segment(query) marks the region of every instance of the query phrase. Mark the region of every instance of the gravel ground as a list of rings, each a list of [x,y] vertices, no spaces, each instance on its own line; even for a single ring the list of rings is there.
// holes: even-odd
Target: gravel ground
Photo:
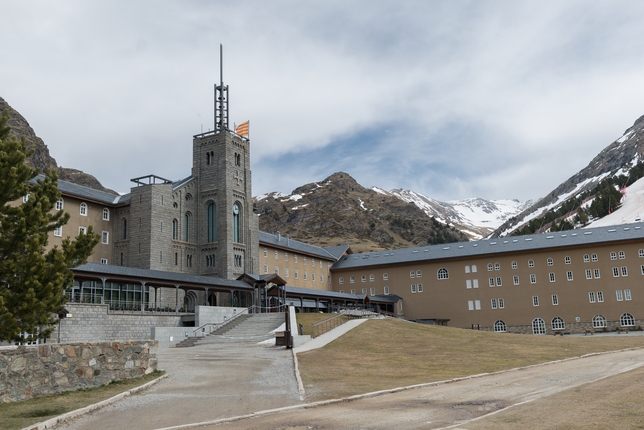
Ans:
[[[567,397],[561,392],[595,382],[644,366],[644,349],[627,351],[604,354],[533,367],[454,382],[326,405],[221,423],[200,428],[217,429],[221,427],[239,429],[456,429],[462,430],[471,428],[494,429],[495,425],[487,426],[485,416],[499,411],[510,410],[517,405],[528,405],[533,401],[559,395],[559,403],[565,411]],[[543,417],[536,411],[533,415],[533,420],[518,427],[508,428],[559,428],[542,425]],[[585,416],[580,416],[577,424],[584,424]],[[614,428],[624,428],[616,421]]]
[[[158,352],[159,368],[168,372],[169,377],[143,393],[125,398],[107,407],[59,426],[58,429],[78,430],[82,429],[103,430],[134,428],[138,430],[155,429],[193,422],[199,422],[245,414],[256,411],[281,407],[301,403],[294,371],[292,352],[284,348],[267,347],[251,344],[226,344],[222,345],[202,345],[190,348],[160,348]]]

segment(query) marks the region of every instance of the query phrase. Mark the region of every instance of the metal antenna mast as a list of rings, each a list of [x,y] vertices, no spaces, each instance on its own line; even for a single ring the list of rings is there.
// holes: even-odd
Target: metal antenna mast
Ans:
[[[215,131],[225,131],[229,130],[228,125],[228,86],[223,84],[223,47],[220,43],[220,84],[215,86]]]

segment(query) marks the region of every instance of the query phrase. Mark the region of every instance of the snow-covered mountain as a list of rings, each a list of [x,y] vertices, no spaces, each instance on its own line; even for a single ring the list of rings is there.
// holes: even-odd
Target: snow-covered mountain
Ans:
[[[509,234],[536,219],[541,218],[550,211],[556,211],[572,199],[577,198],[585,192],[592,190],[605,179],[617,177],[623,175],[628,177],[630,169],[644,160],[644,116],[640,116],[622,135],[593,158],[588,165],[561,184],[553,191],[513,218],[509,219],[494,232],[493,236],[503,236]],[[626,205],[613,211],[600,221],[594,221],[590,225],[594,226],[619,224],[625,222],[632,222],[639,217],[638,213],[644,214],[644,199],[640,200],[638,196],[640,191],[638,181],[621,191],[625,194],[624,204],[629,201],[628,211],[624,210]],[[592,203],[594,196],[580,206],[587,209]]]
[[[534,203],[533,201],[521,202],[517,200],[488,200],[480,198],[473,198],[443,202],[431,198],[419,193],[409,190],[395,189],[388,191],[372,186],[372,190],[384,195],[394,196],[408,203],[413,203],[425,212],[429,217],[433,217],[442,223],[450,225],[460,230],[470,238],[477,240],[487,237],[505,222],[523,211]]]

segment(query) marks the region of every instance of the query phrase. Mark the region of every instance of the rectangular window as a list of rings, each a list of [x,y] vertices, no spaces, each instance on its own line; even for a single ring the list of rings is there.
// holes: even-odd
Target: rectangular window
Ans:
[[[296,254],[294,257],[294,262],[297,263],[298,261],[298,257]]]
[[[362,288],[362,289],[361,293],[365,295],[366,295],[367,290],[366,288]]]
[[[351,289],[350,292],[351,294],[355,294],[356,289],[355,291],[355,289]]]
[[[268,265],[264,265],[264,273],[267,274],[268,274]]]
[[[416,288],[416,284],[411,284],[411,293],[415,293],[417,292]]]
[[[87,228],[82,226],[80,226],[79,229],[79,234],[86,234],[87,230]]]
[[[598,257],[597,254],[592,254],[592,256],[591,257],[593,262],[597,262],[598,261]]]
[[[623,297],[622,290],[616,290],[616,297],[617,301],[622,301],[623,299]]]
[[[101,258],[101,264],[103,264],[107,265],[108,263],[108,259],[104,258]]]
[[[472,287],[472,285],[471,280],[466,280],[466,287],[467,289],[471,289]]]
[[[494,298],[492,299],[491,300],[491,308],[493,309],[497,309],[497,302],[495,298]]]
[[[475,310],[480,310],[481,308],[480,300],[475,300]]]
[[[294,273],[294,278],[297,279],[298,279],[298,270],[295,270]]]
[[[315,273],[312,273],[312,281],[315,281]]]
[[[567,280],[569,281],[573,281],[573,272],[571,271],[567,271]]]
[[[58,237],[62,237],[62,226],[55,228],[53,232],[54,236]]]
[[[390,287],[386,286],[384,288],[384,293],[385,295],[389,295],[389,288]]]
[[[284,254],[285,261],[288,261],[288,254],[286,251]]]
[[[591,303],[595,303],[595,294],[596,293],[592,292],[587,293],[589,294],[589,302]]]
[[[487,267],[488,271],[493,271],[493,264],[491,263],[489,263]]]
[[[536,282],[536,275],[534,274],[530,274],[530,282],[531,284],[535,284]]]
[[[416,273],[416,277],[419,278],[423,275],[422,274],[421,270],[417,270]]]
[[[370,288],[370,296],[374,296],[375,294],[375,288],[371,287],[373,288]]]
[[[519,285],[519,277],[518,275],[514,275],[513,277],[513,281],[514,285]]]
[[[625,255],[624,251],[619,251],[619,259],[625,259]]]
[[[502,279],[501,277],[497,277],[496,280],[496,285],[498,286],[502,286]]]
[[[565,264],[571,264],[571,257],[569,256],[565,256]]]
[[[644,265],[641,265],[641,270],[643,276],[644,274]]]
[[[504,307],[504,300],[503,298],[499,298],[498,301],[498,305],[500,309],[503,309]]]
[[[389,274],[385,273],[383,275],[383,280],[388,280],[388,275]]]
[[[473,300],[469,300],[468,303],[468,310],[472,311],[473,309],[474,311],[474,304]]]
[[[415,273],[417,273],[413,270],[411,271],[410,272],[410,278],[415,278]]]
[[[584,272],[586,272],[586,279],[592,279],[592,271],[589,269],[588,269]]]
[[[625,289],[624,292],[624,296],[625,300],[630,301],[631,299],[631,293],[630,289]]]
[[[109,232],[105,231],[102,231],[101,242],[103,244],[108,244],[109,242]]]
[[[369,278],[370,282],[374,282],[375,281],[375,277],[372,273]]]
[[[597,301],[600,302],[604,302],[603,293],[602,291],[598,291],[597,294]]]
[[[307,273],[306,270],[303,274],[303,280],[307,280]]]
[[[489,278],[489,285],[490,287],[494,287],[495,286],[495,282],[494,278]]]
[[[558,305],[558,296],[555,294],[553,294],[552,297],[552,304],[554,305]]]
[[[274,255],[275,259],[278,259],[278,251],[276,251],[278,250],[274,251]]]
[[[610,259],[612,260],[616,260],[617,258],[617,254],[615,252],[611,252],[610,255]]]
[[[174,256],[174,264],[177,265],[178,265],[178,253],[175,253]]]
[[[590,259],[588,254],[585,254],[583,257],[584,262],[590,262]]]
[[[622,266],[621,269],[621,275],[624,277],[628,276],[628,271],[626,266]]]
[[[473,288],[479,288],[479,286],[478,279],[474,279],[473,282]]]
[[[538,296],[534,296],[532,297],[533,305],[534,306],[539,306]]]
[[[417,289],[419,293],[422,293],[423,292],[423,288],[422,284],[418,284]]]
[[[289,268],[285,268],[285,277],[289,277]]]
[[[597,279],[601,278],[600,277],[600,269],[594,269],[594,277]]]
[[[612,270],[614,278],[615,277],[619,277],[619,269],[617,267],[613,267]]]
[[[275,272],[273,272],[277,275],[279,275],[279,267],[277,266],[275,266]]]
[[[549,275],[549,281],[551,282],[555,282],[555,274],[554,272],[550,272]]]

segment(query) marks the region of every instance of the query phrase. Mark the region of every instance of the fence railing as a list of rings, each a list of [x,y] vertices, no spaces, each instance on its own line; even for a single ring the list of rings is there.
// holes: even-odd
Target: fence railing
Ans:
[[[312,324],[312,338],[317,337],[341,325],[349,320],[349,316],[343,313],[330,317],[316,323]]]
[[[193,336],[205,336],[229,324],[239,318],[240,316],[249,314],[251,308],[247,308],[220,323],[207,323],[193,330]]]
[[[111,300],[105,299],[103,295],[89,293],[67,292],[66,294],[67,302],[85,304],[101,304],[108,305],[110,311],[119,312],[134,312],[157,313],[192,313],[195,309],[187,309],[183,303],[178,309],[175,301],[150,303],[137,300],[121,300],[117,299]]]

